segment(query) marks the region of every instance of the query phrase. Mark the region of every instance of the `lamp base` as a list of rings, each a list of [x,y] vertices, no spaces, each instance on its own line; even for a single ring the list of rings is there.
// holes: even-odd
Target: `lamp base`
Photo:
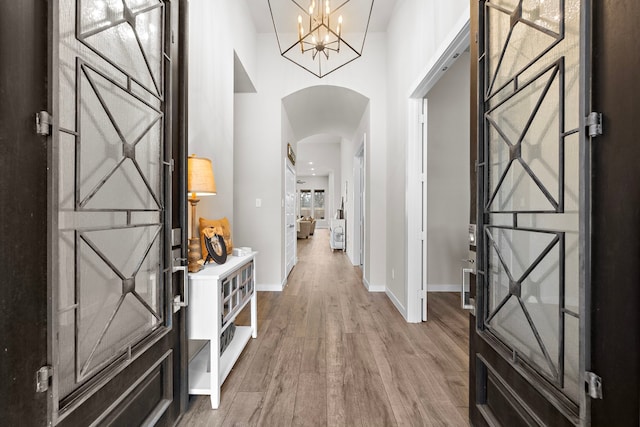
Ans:
[[[204,266],[199,262],[202,258],[200,243],[200,238],[188,238],[188,271],[194,273],[200,271]]]

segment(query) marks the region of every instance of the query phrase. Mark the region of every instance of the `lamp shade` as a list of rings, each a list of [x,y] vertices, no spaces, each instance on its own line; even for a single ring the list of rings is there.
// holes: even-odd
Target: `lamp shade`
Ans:
[[[193,155],[188,157],[188,180],[187,191],[196,196],[216,195],[216,185],[211,160],[204,158],[200,158]]]

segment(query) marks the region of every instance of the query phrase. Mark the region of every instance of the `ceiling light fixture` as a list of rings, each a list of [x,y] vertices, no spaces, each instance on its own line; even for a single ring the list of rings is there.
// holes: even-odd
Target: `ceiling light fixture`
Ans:
[[[362,53],[372,11],[374,0],[299,0],[268,0],[269,7],[281,55],[311,73],[321,78],[360,57]],[[304,1],[308,3],[307,7],[301,6]]]

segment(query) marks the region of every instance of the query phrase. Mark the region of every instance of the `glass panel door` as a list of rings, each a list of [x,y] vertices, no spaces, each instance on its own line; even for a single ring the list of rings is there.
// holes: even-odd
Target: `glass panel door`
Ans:
[[[581,276],[580,226],[584,214],[580,199],[580,152],[583,136],[579,129],[580,75],[581,0],[490,0],[485,2],[484,72],[482,156],[482,215],[483,235],[481,263],[483,273],[480,277],[482,287],[481,326],[509,354],[512,362],[535,373],[533,377],[542,379],[539,386],[555,390],[578,405],[580,398],[579,359]]]
[[[61,408],[81,390],[91,389],[98,378],[108,376],[144,351],[146,345],[167,327],[167,293],[170,280],[165,270],[166,195],[164,144],[164,2],[157,0],[59,0],[58,86],[57,181],[57,250],[55,285],[57,305],[55,309],[57,362],[56,371],[57,396]]]

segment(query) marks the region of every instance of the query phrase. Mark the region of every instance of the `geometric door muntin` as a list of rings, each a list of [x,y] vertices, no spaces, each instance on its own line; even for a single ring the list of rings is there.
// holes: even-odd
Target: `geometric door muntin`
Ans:
[[[69,164],[64,158],[74,159],[72,180],[66,173],[60,175],[60,210],[59,247],[62,252],[58,288],[65,301],[57,316],[59,365],[58,398],[66,413],[77,405],[74,391],[85,392],[98,372],[106,372],[113,362],[136,358],[167,325],[167,284],[164,263],[166,248],[164,241],[166,230],[165,193],[167,164],[164,160],[165,119],[163,98],[165,55],[165,26],[164,3],[158,0],[62,0],[60,4],[60,85],[60,117],[66,118],[59,128],[60,139],[66,141],[73,137],[74,144],[60,144],[60,164]]]
[[[564,396],[577,403],[579,396],[577,359],[578,345],[569,335],[578,333],[576,326],[581,318],[576,299],[580,256],[577,241],[580,207],[575,175],[579,161],[577,154],[579,145],[578,86],[580,19],[580,0],[525,1],[521,0],[485,0],[484,5],[484,52],[480,52],[483,76],[483,128],[479,168],[483,191],[479,222],[483,227],[479,274],[482,296],[481,329],[494,337],[509,354],[513,363],[528,367]]]
[[[77,0],[77,9],[76,36],[78,40],[91,49],[123,74],[128,76],[129,84],[133,91],[140,93],[138,88],[162,100],[162,81],[164,10],[162,2],[155,0]]]
[[[557,301],[564,301],[564,273],[558,255],[564,253],[564,233],[520,228],[516,229],[502,226],[487,226],[485,229],[490,257],[496,261],[492,265],[499,265],[500,275],[505,276],[503,289],[499,293],[495,286],[490,286],[484,322],[497,337],[505,341],[504,334],[510,332],[502,325],[492,325],[494,319],[507,310],[516,311],[507,316],[522,318],[519,327],[521,336],[514,336],[513,358],[517,359],[523,354],[528,354],[524,360],[537,366],[539,372],[551,382],[561,387],[564,377],[561,332],[564,327],[564,315],[566,311],[564,305],[556,308],[553,303],[542,304],[540,300],[551,294],[557,295]],[[526,259],[515,255],[510,261],[502,251],[496,240],[510,240],[506,246],[511,248],[519,246],[512,241],[518,239],[513,234],[534,233],[545,237],[536,239],[537,247],[529,253]],[[537,321],[544,321],[547,328],[557,332],[554,342],[548,334],[542,334],[537,325]],[[535,346],[518,345],[518,340],[527,335],[521,330],[524,326]],[[541,307],[546,311],[542,313],[531,312]],[[537,300],[535,305],[526,303],[532,299]],[[491,295],[491,290],[496,291],[496,295]]]
[[[162,140],[163,116],[161,111],[112,79],[78,58],[78,92],[77,96],[78,122],[76,174],[76,210],[130,210],[156,211],[161,209],[160,194],[159,165],[161,157],[160,149]],[[129,197],[121,197],[123,192],[130,191]],[[120,193],[120,197],[114,197],[113,192]],[[102,152],[102,156],[96,156],[95,152]]]

